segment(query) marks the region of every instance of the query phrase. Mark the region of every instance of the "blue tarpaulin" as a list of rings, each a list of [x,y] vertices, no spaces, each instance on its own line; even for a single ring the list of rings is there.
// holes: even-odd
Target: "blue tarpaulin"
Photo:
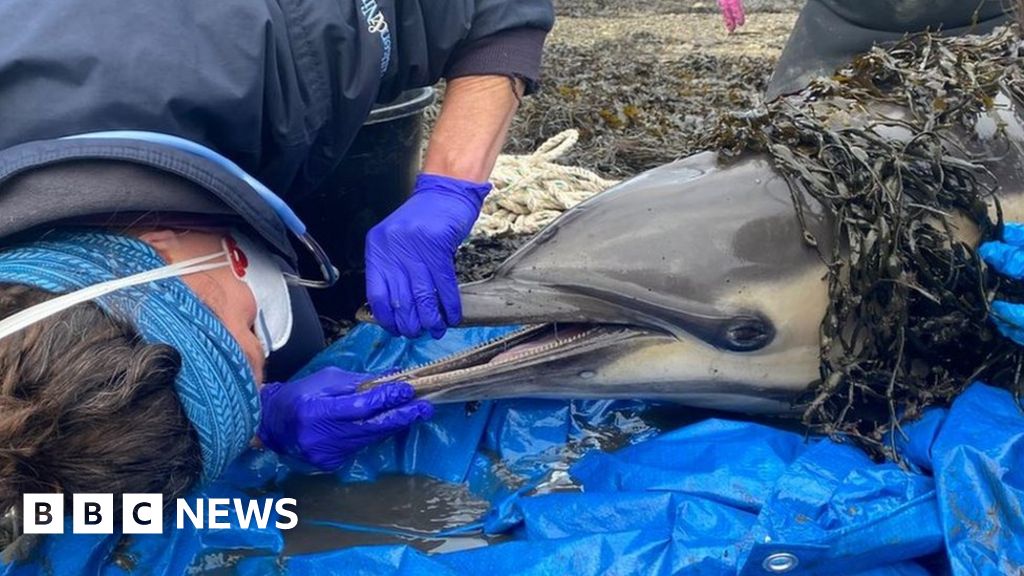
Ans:
[[[488,514],[463,528],[507,535],[506,540],[486,547],[430,554],[403,544],[363,546],[290,556],[282,554],[287,536],[275,528],[224,529],[168,529],[163,535],[97,536],[67,534],[48,537],[32,563],[6,567],[6,574],[179,574],[213,565],[247,574],[519,574],[526,575],[655,574],[868,574],[872,575],[977,574],[1024,574],[1024,416],[1009,393],[978,382],[946,409],[932,409],[897,439],[907,465],[873,462],[857,448],[739,419],[711,418],[673,429],[637,423],[651,406],[639,401],[500,401],[439,407],[434,419],[361,455],[336,477],[338,483],[373,482],[383,475],[414,474],[466,485],[473,494],[492,503]],[[362,326],[318,357],[307,370],[333,364],[351,370],[383,370],[420,363],[502,333],[502,328],[453,330],[442,341],[392,339],[373,326]],[[219,482],[202,490],[200,496],[246,497],[295,473],[271,454],[252,450]],[[534,490],[538,483],[550,481],[559,461],[571,463],[568,474],[577,488],[571,491]],[[618,430],[614,439],[594,434],[594,430]],[[232,559],[211,565],[210,558]]]

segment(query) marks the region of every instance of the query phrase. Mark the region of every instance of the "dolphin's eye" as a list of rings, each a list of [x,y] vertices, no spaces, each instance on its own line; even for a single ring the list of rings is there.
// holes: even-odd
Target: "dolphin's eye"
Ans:
[[[725,336],[728,348],[735,351],[752,351],[761,349],[770,343],[774,336],[774,330],[768,321],[754,317],[739,317],[732,320],[726,330]]]

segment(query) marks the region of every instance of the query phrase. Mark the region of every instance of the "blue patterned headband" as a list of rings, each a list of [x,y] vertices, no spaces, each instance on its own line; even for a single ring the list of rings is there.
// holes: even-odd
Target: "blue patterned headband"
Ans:
[[[131,321],[146,342],[168,344],[181,354],[182,366],[175,384],[180,403],[197,433],[202,453],[204,481],[216,479],[231,461],[247,448],[259,422],[260,410],[258,396],[252,371],[237,342],[220,321],[179,278],[174,277],[120,289],[95,300],[108,313]],[[56,293],[76,291],[100,283],[164,267],[166,263],[147,243],[134,238],[90,230],[63,229],[51,232],[38,239],[0,252],[0,282],[25,284]]]

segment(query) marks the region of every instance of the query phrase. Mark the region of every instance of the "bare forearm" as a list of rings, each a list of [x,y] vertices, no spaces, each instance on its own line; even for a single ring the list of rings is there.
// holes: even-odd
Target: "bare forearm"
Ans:
[[[513,93],[513,81],[504,76],[467,76],[449,80],[443,106],[430,140],[423,168],[426,173],[437,174],[474,182],[482,182],[488,179],[507,137],[508,130],[518,106],[518,95],[522,95],[523,87],[521,81],[515,80]]]

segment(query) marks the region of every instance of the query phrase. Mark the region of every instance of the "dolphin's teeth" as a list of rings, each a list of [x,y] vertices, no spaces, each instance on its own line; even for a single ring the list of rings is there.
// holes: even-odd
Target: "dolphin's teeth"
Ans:
[[[559,330],[557,324],[540,324],[527,326],[498,338],[487,341],[469,349],[447,356],[436,361],[418,365],[398,373],[389,375],[363,383],[359,388],[366,389],[385,382],[402,381],[410,382],[419,391],[439,382],[508,364],[527,358],[538,356],[567,346],[585,339],[595,333],[608,328],[599,325],[587,326],[581,329]],[[532,346],[528,344],[538,336],[541,343]],[[525,345],[523,351],[515,352],[515,347]],[[548,335],[543,335],[545,331],[550,331]],[[543,341],[549,337],[551,341]]]
[[[435,371],[441,368],[451,366],[456,367],[472,360],[476,357],[486,352],[492,347],[499,344],[507,350],[509,345],[520,341],[540,331],[548,325],[542,324],[534,324],[525,326],[513,332],[485,341],[467,349],[457,352],[434,361],[415,365],[400,372],[364,382],[359,388],[366,389],[378,384],[395,381],[406,380],[413,377],[417,377],[417,373],[428,370]],[[429,374],[418,376],[422,378]]]
[[[533,358],[583,340],[595,333],[600,331],[601,327],[595,326],[567,338],[556,339],[544,344],[529,348],[520,353],[504,357],[498,360],[493,360],[460,368],[448,369],[430,374],[419,376],[413,375],[410,382],[419,390],[425,389],[445,380],[451,380],[457,377],[465,377],[476,372],[483,372],[497,367],[515,363],[520,360]],[[440,368],[439,363],[434,363],[426,367],[435,369]]]
[[[549,342],[543,343],[536,346],[528,347],[519,353],[506,356],[499,355],[490,361],[489,364],[500,364],[514,361],[518,359],[535,355],[561,347],[583,339],[594,332],[595,328],[591,327],[572,334],[564,338],[559,338],[558,324],[553,324],[553,339]]]

